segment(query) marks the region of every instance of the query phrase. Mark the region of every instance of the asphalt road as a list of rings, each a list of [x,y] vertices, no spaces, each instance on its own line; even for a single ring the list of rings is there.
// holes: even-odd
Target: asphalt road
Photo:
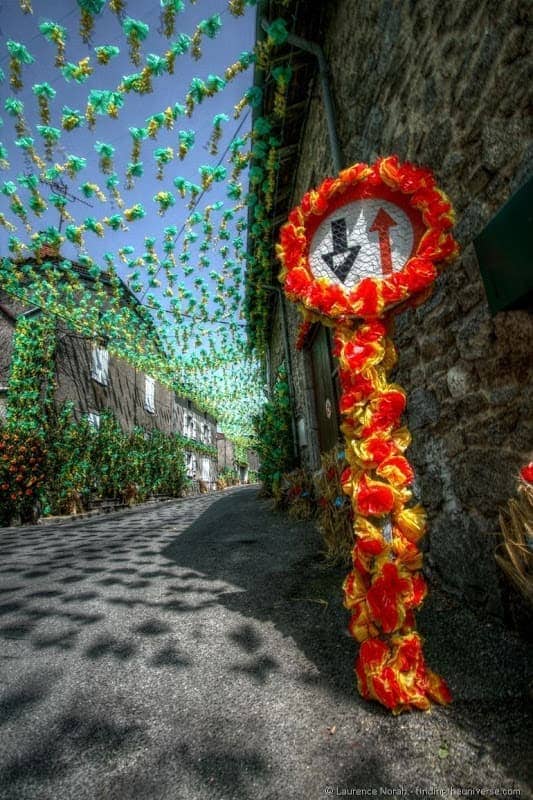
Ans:
[[[533,758],[527,696],[527,646],[496,623],[481,622],[451,599],[434,591],[419,618],[429,664],[447,677],[455,697],[453,706],[393,718],[380,706],[362,701],[354,688],[352,668],[356,644],[342,632],[346,621],[338,590],[343,570],[326,569],[319,558],[319,539],[309,523],[294,522],[278,514],[250,487],[62,525],[0,530],[0,798],[7,800],[230,800],[294,798],[305,800],[330,796],[459,797],[459,791],[475,790],[474,795],[530,797]]]

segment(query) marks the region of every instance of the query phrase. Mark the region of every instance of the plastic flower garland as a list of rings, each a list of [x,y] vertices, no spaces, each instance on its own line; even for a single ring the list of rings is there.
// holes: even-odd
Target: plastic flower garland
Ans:
[[[128,16],[125,0],[76,0],[81,12],[82,37],[90,46],[90,56],[71,55],[72,63],[66,60],[67,29],[47,19],[38,25],[41,36],[53,46],[58,77],[83,87],[92,76],[129,49],[139,72],[122,78],[118,86],[81,92],[86,101],[78,109],[57,103],[57,90],[44,82],[23,88],[24,65],[33,63],[33,56],[19,42],[11,42],[13,90],[27,89],[22,101],[10,96],[4,106],[16,131],[14,142],[30,171],[0,185],[3,200],[19,226],[0,213],[0,224],[9,232],[9,259],[2,259],[0,270],[13,296],[42,306],[77,329],[80,325],[93,331],[100,311],[121,355],[143,358],[130,341],[136,337],[133,327],[126,337],[117,295],[111,307],[99,275],[108,274],[115,285],[117,278],[112,253],[106,253],[100,266],[85,251],[98,236],[147,224],[151,210],[133,199],[125,205],[118,190],[125,178],[127,188],[151,168],[148,160],[141,162],[141,144],[148,138],[155,140],[173,127],[178,117],[191,116],[196,106],[219,93],[256,60],[256,51],[244,51],[220,73],[192,79],[185,100],[135,123],[141,127],[130,129],[133,147],[131,163],[114,165],[114,147],[98,140],[94,146],[105,179],[100,186],[94,181],[94,155],[53,154],[78,129],[107,123],[103,117],[117,118],[129,92],[144,94],[151,90],[151,80],[173,72],[175,59],[220,33],[221,15],[208,18],[197,26],[198,35],[177,34],[159,53],[141,53],[148,26]],[[250,152],[238,152],[248,144],[250,134],[243,134],[231,152],[228,169],[218,164],[203,164],[196,184],[178,176],[175,195],[164,186],[152,198],[160,218],[183,198],[190,211],[196,210],[199,196],[232,174],[226,197],[239,204],[225,211],[222,222],[206,219],[196,245],[190,247],[185,234],[174,255],[175,242],[165,242],[165,254],[148,254],[116,253],[131,269],[131,286],[150,310],[151,316],[174,332],[161,334],[173,362],[171,370],[161,363],[161,371],[186,382],[183,388],[203,406],[205,400],[221,422],[237,431],[250,430],[243,418],[263,402],[259,375],[241,383],[241,361],[247,363],[242,322],[240,292],[245,274],[243,228],[232,222],[233,214],[246,204],[246,180],[239,184],[237,177],[249,164]],[[35,234],[35,217],[58,210],[64,241],[78,250],[73,263],[66,259],[42,263],[26,234]],[[93,21],[108,10],[117,16],[123,36],[121,47],[91,40]],[[69,187],[96,206],[90,217],[78,213],[69,196],[53,186],[69,179],[78,185]],[[160,0],[161,14],[169,26],[186,5],[182,0]],[[231,127],[230,113],[213,116],[213,133],[207,145],[215,151],[225,125]],[[161,176],[173,150],[164,144],[151,153]],[[77,263],[95,280],[92,300],[76,274]],[[210,284],[197,277],[194,288],[180,281],[203,269],[210,270]],[[283,38],[282,21],[272,26],[272,45]],[[230,7],[239,17],[246,6],[255,6],[255,0],[245,0]],[[0,143],[0,167],[10,169],[7,149]],[[246,103],[257,103],[261,93],[253,88],[247,94]],[[276,168],[272,157],[264,167],[268,178]],[[208,375],[208,368],[224,371],[220,378]],[[38,104],[39,117],[23,113]],[[180,144],[176,133],[173,156],[177,157]],[[274,153],[271,147],[260,156],[265,159]],[[107,213],[98,205],[110,202]],[[195,347],[201,356],[190,360]],[[0,69],[0,83],[6,77]],[[166,278],[166,289],[159,278]]]
[[[410,434],[400,421],[406,405],[405,391],[387,379],[396,362],[396,351],[389,337],[387,314],[397,305],[428,290],[436,276],[435,262],[448,260],[457,253],[457,246],[449,231],[453,223],[453,209],[444,194],[437,189],[432,173],[392,157],[378,160],[376,165],[356,164],[305,195],[300,206],[293,210],[281,231],[277,252],[282,265],[281,278],[288,298],[302,302],[305,310],[330,325],[335,324],[335,351],[340,367],[342,431],[346,439],[347,467],[341,477],[343,492],[351,498],[354,515],[353,568],[344,582],[344,602],[351,615],[348,629],[361,645],[355,667],[359,690],[365,699],[375,699],[395,713],[411,708],[428,709],[431,701],[446,703],[452,699],[444,681],[425,666],[421,639],[415,628],[414,610],[420,607],[428,589],[421,573],[422,555],[417,546],[426,529],[426,515],[421,505],[411,505],[414,473],[404,453],[410,442]],[[351,200],[375,197],[396,203],[405,210],[413,209],[411,220],[414,232],[413,252],[401,269],[381,277],[365,277],[350,290],[338,282],[314,276],[308,258],[312,237],[324,217]]]

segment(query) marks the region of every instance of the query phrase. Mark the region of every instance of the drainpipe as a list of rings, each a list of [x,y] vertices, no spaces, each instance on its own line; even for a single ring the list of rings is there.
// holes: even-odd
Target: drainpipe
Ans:
[[[335,173],[341,172],[343,161],[337,133],[335,116],[329,81],[329,68],[322,48],[317,44],[306,40],[290,32],[286,41],[295,47],[310,53],[317,58],[322,91],[323,100],[328,130],[332,160]],[[262,20],[262,29],[268,32],[269,24],[266,20]]]

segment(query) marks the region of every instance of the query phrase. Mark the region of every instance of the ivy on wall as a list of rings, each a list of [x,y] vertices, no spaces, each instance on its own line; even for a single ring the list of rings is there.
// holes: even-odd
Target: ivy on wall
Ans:
[[[273,390],[271,399],[264,405],[262,413],[255,418],[254,422],[258,442],[257,447],[260,463],[259,476],[266,494],[271,495],[277,491],[283,473],[291,469],[293,465],[294,458],[289,389],[286,368],[281,365]]]
[[[47,410],[51,401],[54,385],[54,356],[56,344],[54,319],[49,315],[40,315],[22,317],[18,319],[13,341],[13,352],[8,385],[7,401],[8,405],[7,416],[7,426],[15,429],[22,435],[30,435],[43,436]]]

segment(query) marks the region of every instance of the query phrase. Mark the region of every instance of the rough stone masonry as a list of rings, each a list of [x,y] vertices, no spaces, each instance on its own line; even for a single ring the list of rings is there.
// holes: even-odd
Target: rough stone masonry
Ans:
[[[408,424],[414,436],[410,457],[417,471],[419,495],[431,515],[426,563],[452,591],[487,613],[502,613],[493,550],[499,509],[514,492],[518,468],[529,458],[532,439],[532,370],[533,318],[525,311],[511,311],[490,316],[472,240],[532,172],[533,148],[527,111],[531,81],[531,7],[519,0],[468,0],[438,4],[430,0],[330,0],[320,37],[328,62],[345,165],[390,154],[430,167],[455,206],[458,222],[455,233],[461,245],[462,257],[441,275],[432,298],[417,310],[408,311],[398,318],[394,337],[401,359],[394,379],[408,391]],[[333,172],[319,83],[315,85],[302,144],[294,197],[296,203],[306,190]],[[295,353],[295,371],[303,362]]]

